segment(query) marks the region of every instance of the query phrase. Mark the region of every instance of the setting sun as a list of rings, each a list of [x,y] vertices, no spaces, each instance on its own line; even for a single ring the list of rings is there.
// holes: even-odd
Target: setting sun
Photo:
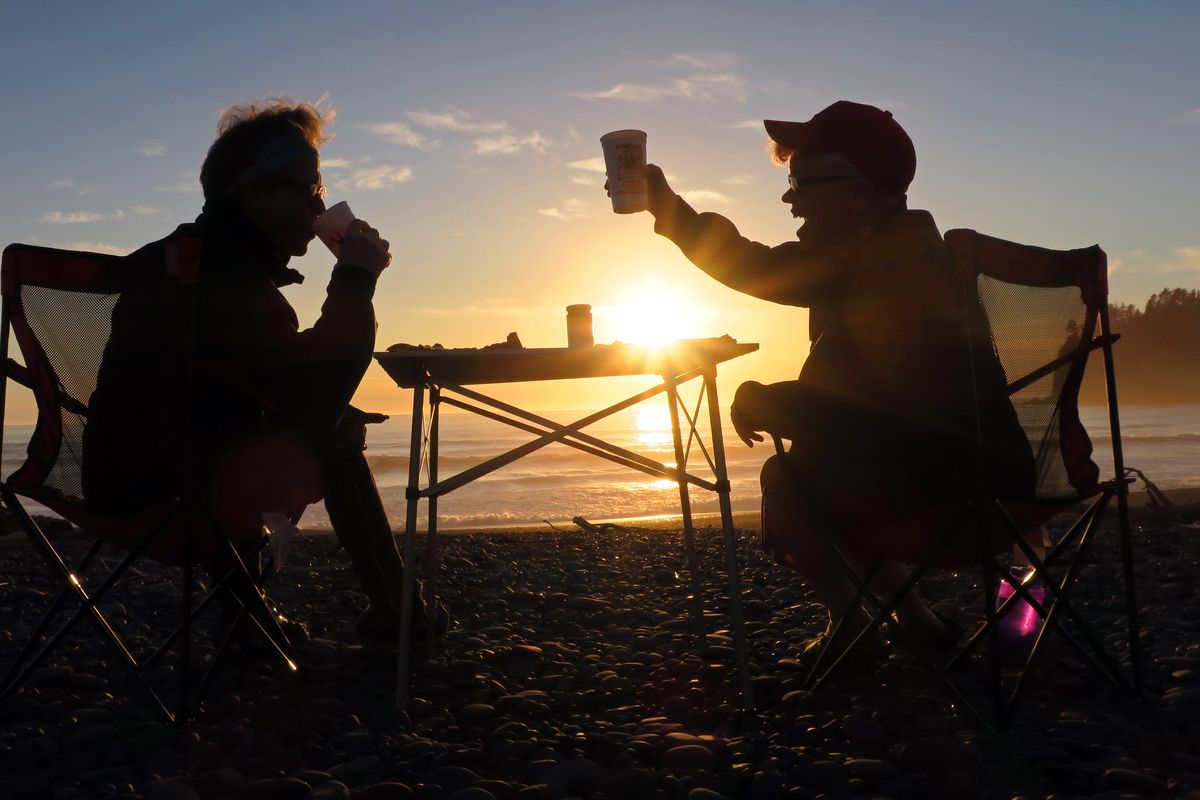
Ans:
[[[703,320],[706,316],[706,309],[699,307],[690,296],[679,290],[661,283],[646,283],[634,288],[619,296],[613,304],[596,310],[597,327],[608,332],[606,338],[627,343],[659,346],[678,339],[699,337],[712,334],[701,329]]]

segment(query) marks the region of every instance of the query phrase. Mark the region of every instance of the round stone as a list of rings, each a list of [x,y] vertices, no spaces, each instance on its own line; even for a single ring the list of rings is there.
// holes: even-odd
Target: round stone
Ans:
[[[672,747],[664,753],[662,760],[662,766],[667,769],[706,770],[711,768],[715,760],[714,754],[707,747],[697,744],[689,744]]]
[[[349,788],[344,784],[338,781],[334,780],[332,781],[326,781],[313,786],[310,792],[305,796],[304,800],[350,800],[351,794]]]
[[[1165,783],[1151,775],[1137,770],[1121,768],[1111,768],[1104,771],[1103,778],[1105,783],[1118,789],[1143,792],[1154,794],[1165,793],[1166,789]]]

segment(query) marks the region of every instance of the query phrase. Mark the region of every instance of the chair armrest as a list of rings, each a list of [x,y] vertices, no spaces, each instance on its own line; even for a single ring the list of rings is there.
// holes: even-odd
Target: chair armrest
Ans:
[[[13,380],[19,384],[28,388],[33,389],[32,384],[27,367],[20,364],[10,357],[6,357],[0,365],[0,369],[3,373],[4,378]]]
[[[28,368],[20,364],[8,356],[0,365],[1,377],[13,380],[17,383],[36,392]],[[69,412],[86,418],[88,414],[87,406],[64,392],[61,387],[56,387],[56,393],[59,406]]]
[[[1007,388],[1008,394],[1013,395],[1062,366],[1078,359],[1084,355],[1107,344],[1114,343],[1120,339],[1120,334],[1108,334],[1110,335],[1096,337],[1086,344],[1050,362],[1020,378],[1010,383]]]

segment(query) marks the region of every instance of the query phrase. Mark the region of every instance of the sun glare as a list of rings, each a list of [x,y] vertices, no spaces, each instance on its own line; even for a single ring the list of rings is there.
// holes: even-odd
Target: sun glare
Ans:
[[[644,447],[654,449],[665,449],[673,447],[673,439],[669,409],[665,405],[656,404],[640,407],[635,413],[634,426],[638,443]]]
[[[598,310],[598,322],[606,320],[613,340],[633,344],[660,346],[680,338],[692,338],[705,335],[700,329],[701,311],[687,294],[662,284],[650,283],[632,289],[607,308]]]

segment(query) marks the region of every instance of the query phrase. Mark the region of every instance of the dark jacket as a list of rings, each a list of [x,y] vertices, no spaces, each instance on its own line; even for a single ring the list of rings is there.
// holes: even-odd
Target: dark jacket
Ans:
[[[777,386],[776,393],[790,408],[791,429],[774,432],[793,440],[793,451],[817,485],[855,488],[899,509],[969,492],[975,477],[976,433],[971,364],[963,321],[963,306],[941,235],[928,212],[899,210],[878,223],[861,242],[841,247],[810,248],[802,238],[771,247],[743,238],[728,219],[712,213],[698,214],[680,199],[672,212],[658,216],[655,231],[673,240],[690,260],[729,287],[774,302],[810,308],[810,349],[797,381]],[[1032,452],[1005,393],[1003,372],[989,343],[977,337],[973,357],[981,391],[980,418],[985,439],[985,483],[1003,496],[1026,496],[1033,490]]]
[[[366,269],[339,264],[332,273],[320,316],[312,328],[300,331],[296,314],[278,288],[301,279],[239,213],[225,209],[202,214],[195,223],[182,225],[167,238],[144,246],[127,258],[131,287],[118,298],[84,434],[83,479],[88,501],[108,513],[130,513],[177,493],[191,479],[202,492],[213,464],[230,447],[259,433],[290,429],[306,431],[318,441],[332,431],[369,364],[374,345],[376,323],[372,303],[376,278]],[[177,276],[167,268],[169,244],[199,240],[200,274]]]

